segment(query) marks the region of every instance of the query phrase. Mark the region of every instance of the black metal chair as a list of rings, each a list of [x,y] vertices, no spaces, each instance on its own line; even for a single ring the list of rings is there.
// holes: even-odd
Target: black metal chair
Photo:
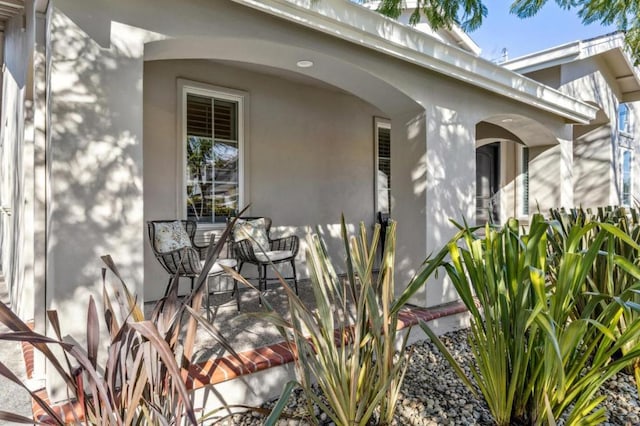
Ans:
[[[189,278],[191,283],[191,291],[193,291],[195,279],[202,272],[203,258],[209,246],[215,242],[212,236],[209,245],[198,245],[195,241],[197,226],[196,222],[192,220],[156,220],[147,222],[148,232],[151,247],[155,257],[170,276],[163,297],[167,296],[173,277],[183,278]],[[177,242],[177,246],[170,250],[162,250],[157,243],[158,227],[170,225],[179,221],[188,237],[189,243],[185,241]],[[232,268],[238,263],[233,259],[220,259],[211,267],[206,283],[206,289],[207,295],[206,299],[207,309],[209,308],[209,290],[208,279],[224,274],[223,264]],[[234,280],[233,292],[236,296],[236,302],[238,310],[240,309],[239,295],[237,281]]]
[[[243,265],[247,263],[256,265],[258,272],[258,290],[266,290],[268,280],[275,280],[267,277],[267,266],[273,264],[290,263],[292,271],[292,276],[283,278],[288,280],[292,278],[296,294],[298,294],[298,283],[295,263],[295,259],[299,249],[299,239],[296,235],[275,239],[271,239],[270,234],[270,230],[272,222],[270,218],[264,217],[239,217],[238,221],[254,221],[258,219],[263,219],[268,242],[268,247],[256,247],[255,241],[253,241],[249,238],[239,239],[236,231],[239,224],[237,221],[231,236],[231,245],[233,254],[238,261],[238,273],[242,270]]]
[[[386,242],[386,231],[389,224],[390,218],[389,213],[384,213],[379,211],[377,215],[378,222],[380,225],[380,240],[381,246],[380,255],[380,259],[382,262],[384,255],[384,250]]]

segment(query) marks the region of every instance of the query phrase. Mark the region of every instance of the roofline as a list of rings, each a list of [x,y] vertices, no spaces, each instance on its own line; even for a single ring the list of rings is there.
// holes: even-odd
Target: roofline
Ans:
[[[440,41],[436,39],[354,3],[342,0],[326,0],[322,2],[311,0],[231,0],[237,3],[374,50],[503,96],[557,115],[577,123],[586,124],[595,117],[597,109],[590,105],[484,59],[476,56],[462,49]]]
[[[530,54],[502,63],[504,67],[517,72],[526,74],[540,70],[549,68],[588,58],[617,52],[625,63],[625,76],[620,76],[615,80],[634,80],[636,90],[621,93],[621,102],[630,102],[640,100],[640,75],[634,64],[626,45],[624,33],[620,32],[614,32],[605,35],[584,40],[573,42]]]
[[[585,58],[618,48],[625,52],[625,57],[632,71],[634,68],[629,58],[625,48],[624,34],[620,31],[615,32],[581,41],[574,41],[547,49],[521,56],[501,63],[505,68],[523,73],[527,73],[539,70]]]
[[[457,46],[461,46],[467,50],[470,51],[476,55],[480,55],[481,51],[481,47],[464,31],[460,27],[460,26],[454,23],[450,28],[443,28],[440,30],[449,34],[455,41]],[[377,10],[380,4],[380,0],[366,0],[361,3],[361,5],[370,10]],[[418,0],[404,0],[402,10],[416,9],[418,6]]]
[[[447,31],[453,38],[458,40],[459,45],[463,45],[468,50],[476,55],[481,55],[481,48],[470,36],[457,25],[453,25],[450,29],[444,29],[444,31]]]

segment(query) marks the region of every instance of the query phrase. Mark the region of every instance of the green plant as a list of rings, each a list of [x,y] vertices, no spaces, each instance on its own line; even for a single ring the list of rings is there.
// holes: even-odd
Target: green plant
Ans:
[[[76,424],[132,425],[151,424],[199,424],[183,377],[192,360],[197,325],[202,324],[226,350],[240,359],[220,332],[199,315],[207,273],[222,249],[229,227],[216,246],[209,247],[203,271],[197,279],[194,292],[181,304],[177,299],[178,278],[174,278],[167,297],[156,304],[150,320],[146,320],[134,297],[123,281],[112,259],[108,255],[102,258],[106,265],[103,271],[103,311],[110,340],[106,352],[106,361],[100,366],[98,360],[100,334],[97,310],[94,300],[90,299],[87,317],[87,347],[63,342],[61,326],[55,311],[48,311],[49,321],[56,334],[55,338],[45,336],[33,331],[5,305],[0,303],[0,320],[13,331],[2,335],[0,339],[28,342],[47,359],[49,366],[64,380],[69,399],[78,402],[79,410],[74,413]],[[25,388],[56,425],[67,424],[49,404],[28,388],[0,361],[0,374]],[[33,424],[33,420],[0,411],[0,419]],[[107,268],[116,279],[117,285],[107,285]],[[51,344],[62,349],[62,356],[51,350]],[[186,337],[180,337],[186,324]]]
[[[440,261],[471,315],[470,345],[476,362],[471,367],[471,371],[498,425],[519,424],[554,424],[557,419],[564,418],[566,425],[595,424],[604,420],[604,409],[596,406],[605,398],[596,392],[604,382],[633,361],[640,353],[637,347],[615,360],[611,357],[622,347],[640,336],[640,322],[636,321],[620,333],[617,329],[618,319],[624,311],[639,309],[633,302],[619,297],[607,304],[597,318],[572,318],[573,308],[594,263],[602,254],[600,248],[609,242],[619,240],[637,249],[637,244],[618,229],[608,224],[590,223],[584,226],[575,226],[567,236],[563,252],[552,262],[548,262],[548,237],[552,234],[549,223],[539,215],[534,215],[528,234],[519,229],[519,223],[512,218],[502,229],[486,227],[484,237],[477,236],[474,229],[464,226],[448,245],[449,261]],[[632,290],[639,290],[640,268],[614,256],[614,265],[637,278]],[[590,247],[581,247],[582,238],[597,226],[601,228]],[[593,294],[587,303],[591,306],[601,303],[603,295]]]
[[[283,336],[297,352],[296,367],[298,384],[306,396],[309,420],[315,423],[313,402],[338,425],[367,425],[377,417],[379,424],[391,424],[396,404],[410,354],[404,350],[408,333],[401,339],[398,333],[398,314],[402,306],[416,290],[420,288],[435,266],[429,266],[429,270],[417,275],[399,297],[395,298],[394,272],[396,223],[392,221],[388,226],[382,261],[377,277],[374,271],[380,228],[376,226],[370,241],[362,223],[358,237],[349,235],[342,217],[342,236],[345,248],[346,278],[340,277],[335,270],[324,243],[318,235],[308,236],[306,254],[317,310],[313,312],[301,301],[283,279],[279,279],[288,296],[291,318],[290,322],[273,310],[265,299],[266,313],[255,313],[276,325]],[[294,385],[289,383],[266,424],[273,424],[281,412]],[[323,396],[318,396],[311,387],[315,381]]]
[[[602,242],[600,247],[602,255],[596,257],[583,284],[582,293],[578,295],[573,309],[573,317],[597,319],[611,302],[617,298],[640,305],[640,294],[634,290],[638,278],[626,269],[617,267],[616,263],[625,262],[635,266],[640,266],[640,250],[619,238],[609,238]],[[569,237],[576,226],[580,228],[591,223],[595,223],[590,231],[583,234],[578,246],[580,250],[593,246],[601,229],[598,223],[610,224],[633,240],[636,244],[640,244],[640,217],[636,208],[612,207],[600,207],[594,214],[591,210],[573,209],[568,212],[564,210],[552,209],[550,213],[552,227],[550,237],[550,258],[552,262],[561,257],[566,248]],[[617,334],[624,332],[628,325],[640,320],[640,313],[634,309],[627,309],[622,312],[617,327]],[[632,369],[640,394],[640,361],[636,360]],[[621,348],[621,353],[625,354],[640,344],[640,340],[632,340]],[[590,303],[594,294],[599,295],[598,303]]]

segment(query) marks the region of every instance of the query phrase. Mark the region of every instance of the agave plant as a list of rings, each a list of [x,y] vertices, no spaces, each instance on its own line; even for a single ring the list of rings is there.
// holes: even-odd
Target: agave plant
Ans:
[[[323,240],[317,235],[307,235],[306,258],[316,305],[315,311],[306,306],[281,277],[280,281],[288,296],[291,319],[287,319],[273,310],[265,297],[263,301],[267,312],[253,314],[270,321],[297,352],[296,366],[297,382],[306,396],[309,421],[316,423],[313,408],[314,403],[338,425],[366,425],[376,419],[379,425],[391,424],[410,353],[405,349],[408,334],[398,335],[398,313],[406,302],[422,285],[437,266],[430,265],[413,279],[396,299],[394,277],[396,223],[392,220],[387,229],[386,240],[379,272],[374,274],[380,229],[377,224],[370,241],[364,224],[360,225],[359,236],[349,235],[342,216],[342,235],[345,250],[346,278],[337,274]],[[288,383],[278,403],[265,424],[274,424],[284,407],[294,384]],[[322,396],[311,387],[316,382]]]
[[[74,401],[77,407],[70,422],[77,424],[132,425],[149,424],[199,424],[183,375],[192,361],[197,325],[203,325],[226,350],[240,359],[219,331],[198,313],[201,307],[207,273],[220,253],[233,222],[225,231],[217,244],[209,247],[202,272],[196,281],[195,290],[181,303],[177,298],[178,276],[174,277],[167,298],[157,303],[149,320],[145,319],[134,295],[129,291],[110,256],[102,257],[106,266],[103,270],[103,308],[109,339],[105,364],[99,365],[98,360],[100,333],[96,302],[90,298],[87,316],[87,342],[85,347],[63,341],[63,331],[55,311],[49,311],[47,316],[57,337],[48,337],[34,332],[4,304],[0,303],[0,321],[13,331],[0,335],[0,339],[28,342],[47,359],[49,365],[64,381],[70,401]],[[25,388],[54,424],[69,424],[69,419],[62,418],[49,402],[42,399],[19,380],[1,361],[0,374]],[[0,419],[31,424],[34,420],[0,411]],[[117,279],[113,286],[107,279],[108,270]],[[61,347],[62,356],[51,350],[50,345]],[[186,337],[182,339],[180,334],[187,321]]]
[[[636,347],[614,361],[613,355],[622,347],[640,337],[640,322],[636,321],[621,332],[617,329],[618,319],[626,311],[639,309],[636,304],[621,297],[609,301],[596,318],[572,317],[576,301],[580,295],[593,264],[602,254],[601,247],[613,241],[620,241],[638,250],[638,245],[620,230],[608,224],[590,223],[584,226],[575,226],[568,235],[563,252],[552,263],[548,261],[548,240],[551,225],[537,214],[531,222],[528,234],[521,230],[517,221],[512,219],[501,229],[486,227],[484,237],[479,237],[467,226],[460,226],[461,230],[448,245],[449,261],[433,260],[441,263],[471,315],[470,346],[475,359],[471,371],[498,425],[521,424],[553,424],[562,417],[566,425],[595,424],[605,420],[604,409],[597,405],[605,398],[596,393],[604,382],[631,363],[640,353],[640,348]],[[637,278],[630,291],[639,290],[640,268],[614,255],[614,265]],[[590,247],[582,247],[582,238],[593,231],[597,225],[600,229]],[[603,295],[593,294],[588,306],[603,303]],[[454,362],[448,353],[447,360]]]

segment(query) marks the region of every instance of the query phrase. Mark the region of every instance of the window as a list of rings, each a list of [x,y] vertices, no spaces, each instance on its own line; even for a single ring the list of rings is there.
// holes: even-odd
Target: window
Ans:
[[[529,147],[521,147],[520,152],[520,167],[519,190],[519,206],[520,204],[519,212],[521,216],[529,216]]]
[[[204,88],[200,85],[182,85],[183,110],[184,176],[183,188],[184,200],[183,205],[186,210],[186,217],[202,224],[210,224],[225,223],[227,217],[236,215],[242,202],[242,178],[241,161],[243,141],[243,108],[244,96],[240,94]]]
[[[376,176],[375,180],[376,192],[376,211],[385,214],[390,214],[391,208],[391,139],[391,126],[388,120],[375,118],[375,128]]]
[[[632,178],[632,152],[629,150],[622,150],[621,179],[621,204],[625,206],[631,206]]]
[[[628,105],[621,103],[618,108],[618,127],[619,131],[626,133],[631,133],[630,118],[630,111]]]

